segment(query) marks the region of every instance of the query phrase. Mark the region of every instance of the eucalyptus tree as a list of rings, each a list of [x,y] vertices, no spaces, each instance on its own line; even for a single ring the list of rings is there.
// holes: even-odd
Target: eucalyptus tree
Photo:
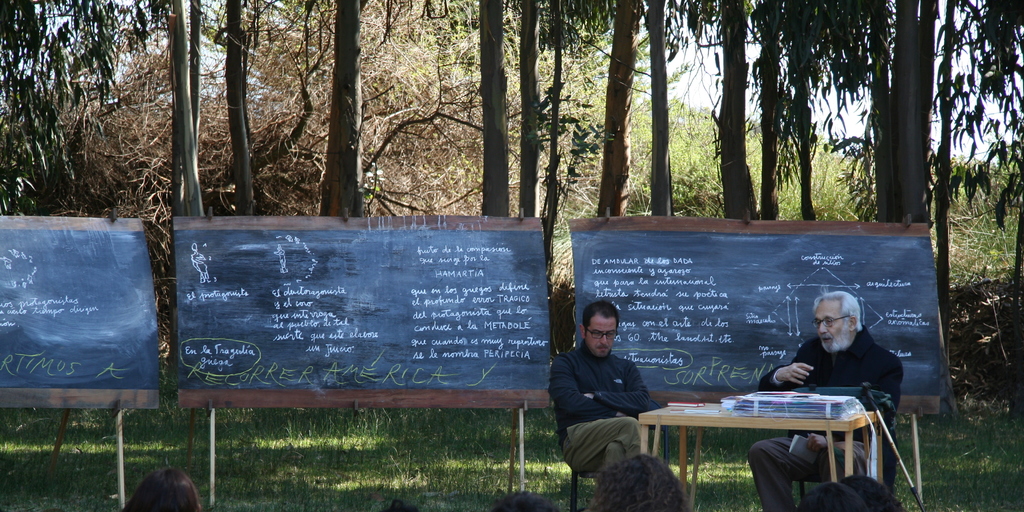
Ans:
[[[753,33],[760,48],[760,54],[754,64],[753,71],[754,83],[759,85],[758,93],[761,121],[760,121],[762,144],[760,207],[759,218],[763,220],[776,220],[778,216],[778,199],[777,186],[779,174],[779,141],[777,113],[779,105],[779,90],[783,85],[780,78],[781,64],[780,26],[782,14],[780,8],[780,0],[762,0],[754,8],[751,14],[751,21]]]
[[[336,12],[334,38],[335,60],[330,106],[328,143],[324,175],[321,184],[320,216],[347,216],[360,217],[364,216],[362,152],[362,122],[363,112],[360,56],[361,50],[361,0],[336,0]]]
[[[541,96],[538,63],[540,48],[540,23],[539,6],[537,0],[521,0],[519,57],[521,117],[520,140],[520,210],[525,216],[534,217],[540,214],[540,204],[539,199],[541,142],[538,108],[541,102]]]
[[[921,86],[921,63],[918,57],[920,50],[918,10],[921,0],[896,0],[896,20],[894,64],[899,71],[894,78],[894,86],[898,93],[898,100],[896,104],[898,134],[903,135],[899,139],[896,154],[903,212],[912,222],[927,222],[929,197],[928,184],[924,159],[925,151],[922,143]]]
[[[746,118],[745,114],[746,96],[747,64],[745,58],[745,49],[747,29],[747,18],[744,0],[721,0],[720,37],[722,45],[722,105],[718,121],[721,145],[721,158],[720,165],[722,180],[725,217],[735,219],[757,217],[757,213],[746,158]]]
[[[483,131],[483,175],[482,214],[490,216],[508,216],[510,207],[508,157],[509,142],[506,99],[507,85],[504,61],[504,51],[503,4],[502,0],[480,0],[479,6],[481,90]]]
[[[666,37],[665,33],[666,21],[665,10],[666,0],[650,0],[646,20],[650,43],[652,107],[652,140],[653,144],[651,174],[651,214],[657,216],[671,216],[673,212],[672,207],[672,195],[671,168],[669,156],[669,109],[667,87]]]
[[[611,214],[616,216],[623,215],[628,197],[628,182],[631,164],[631,135],[632,93],[637,49],[639,44],[639,28],[644,6],[642,0],[615,0],[611,54],[608,77],[605,108],[603,161],[597,215]]]
[[[166,14],[164,1],[134,4],[109,0],[4,0],[0,5],[0,214],[33,213],[35,209],[32,194],[46,194],[57,179],[73,175],[74,162],[71,157],[75,141],[61,115],[87,101],[107,100],[109,86],[117,75],[114,54],[121,45],[137,42],[149,36],[153,19],[162,20]]]
[[[252,174],[251,165],[251,146],[249,140],[249,131],[246,76],[247,76],[247,62],[248,36],[243,27],[242,0],[226,0],[226,21],[227,47],[225,67],[225,79],[229,126],[233,159],[233,175],[235,183],[235,215],[253,215],[254,211]]]
[[[720,165],[725,216],[729,218],[758,217],[757,209],[746,159],[746,138],[747,128],[745,111],[746,97],[747,66],[745,55],[748,16],[746,3],[741,0],[723,0],[716,2],[708,0],[673,0],[669,7],[668,46],[674,51],[686,45],[721,46],[721,55],[714,60],[720,67],[723,89],[720,112],[715,118],[718,129]]]
[[[1024,63],[1024,10],[1019,3],[990,1],[979,4],[964,2],[963,13],[971,29],[963,32],[969,40],[971,66],[968,74],[952,80],[958,90],[954,95],[954,101],[961,105],[957,120],[963,120],[971,134],[985,133],[993,141],[988,150],[987,160],[1009,171],[1005,184],[996,207],[996,222],[1003,224],[1008,208],[1017,206],[1017,228],[1013,275],[1013,333],[1015,378],[1011,408],[1015,415],[1024,417],[1024,327],[1022,323],[1021,282],[1024,277],[1024,208],[1020,202],[1024,192]],[[997,112],[989,118],[988,111]]]

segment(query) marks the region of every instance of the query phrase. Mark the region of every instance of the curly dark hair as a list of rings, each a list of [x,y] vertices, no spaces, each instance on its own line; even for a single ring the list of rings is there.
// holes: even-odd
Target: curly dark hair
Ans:
[[[187,474],[180,470],[173,468],[167,468],[151,472],[145,477],[126,504],[121,512],[201,512],[202,510],[197,488]]]
[[[797,508],[797,512],[870,512],[864,501],[850,486],[834,482],[825,482],[815,486],[812,490],[805,495]]]
[[[904,512],[901,502],[895,497],[888,487],[874,479],[864,475],[851,475],[840,480],[840,483],[851,487],[864,501],[870,512]]]
[[[658,458],[648,455],[643,454],[614,463],[602,470],[597,478],[594,496],[589,510],[597,512],[689,512],[686,495],[680,481],[666,464]]]
[[[558,512],[558,508],[549,500],[541,495],[523,491],[510,494],[501,499],[496,502],[490,512]]]

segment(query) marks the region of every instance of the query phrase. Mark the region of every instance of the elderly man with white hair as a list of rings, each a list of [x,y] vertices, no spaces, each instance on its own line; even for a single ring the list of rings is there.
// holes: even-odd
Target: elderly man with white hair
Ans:
[[[807,386],[832,387],[858,387],[867,382],[890,394],[895,407],[899,405],[903,368],[898,357],[876,343],[862,324],[860,307],[855,297],[842,291],[822,294],[814,302],[814,322],[818,337],[803,342],[791,364],[773,369],[760,380],[760,391],[784,391]],[[807,447],[818,453],[816,461],[809,462],[789,452],[792,432],[789,437],[769,439],[757,442],[749,450],[748,459],[764,512],[791,512],[796,509],[792,494],[792,482],[818,476],[826,482],[830,476],[827,455],[827,441],[821,433],[808,433]],[[895,479],[895,459],[891,453],[885,453],[884,473],[886,484],[891,488]],[[857,439],[854,446],[856,455],[855,473],[864,473],[863,444]],[[885,419],[891,425],[892,415]],[[844,476],[840,466],[839,477]]]

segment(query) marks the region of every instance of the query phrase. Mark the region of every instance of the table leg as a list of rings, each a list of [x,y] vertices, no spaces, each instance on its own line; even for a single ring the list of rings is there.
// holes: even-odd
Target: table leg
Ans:
[[[830,480],[834,482],[837,481],[837,464],[835,458],[833,434],[831,430],[826,430],[827,447],[830,470]]]
[[[659,452],[659,447],[661,436],[661,417],[659,416],[656,423],[654,431],[653,446],[651,453],[651,455],[657,457]]]
[[[679,428],[680,442],[679,457],[680,479],[683,485],[683,489],[686,490],[688,485],[688,481],[687,466],[688,462],[687,445],[687,426],[680,426]]]
[[[702,442],[703,427],[698,427],[694,454],[694,462],[692,474],[692,480],[689,495],[689,502],[690,510],[694,510],[695,495],[696,491],[698,470],[700,461],[701,446]]]
[[[844,445],[845,446],[844,475],[854,475],[854,430],[852,429],[846,433]]]
[[[648,432],[649,428],[645,425],[640,425],[640,445],[641,453],[646,454],[651,454],[648,444]]]

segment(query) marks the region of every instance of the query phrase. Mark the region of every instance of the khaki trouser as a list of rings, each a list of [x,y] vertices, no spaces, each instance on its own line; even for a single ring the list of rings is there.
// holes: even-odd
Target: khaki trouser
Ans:
[[[569,427],[563,449],[564,460],[574,471],[598,471],[610,464],[640,454],[639,422],[631,417],[617,417],[577,424]]]

